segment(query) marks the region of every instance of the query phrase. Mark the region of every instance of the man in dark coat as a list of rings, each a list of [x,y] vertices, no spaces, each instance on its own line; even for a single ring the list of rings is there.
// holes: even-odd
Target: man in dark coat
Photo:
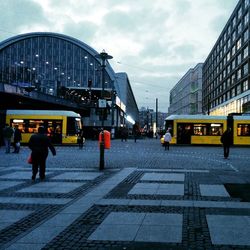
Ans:
[[[12,127],[8,126],[10,125],[6,123],[4,128],[3,129],[3,136],[6,149],[6,153],[10,153],[11,139],[13,135],[14,131]]]
[[[232,144],[232,135],[231,128],[228,128],[223,134],[221,137],[221,143],[223,144],[224,152],[224,158],[227,159],[229,155],[229,151],[230,147]]]
[[[18,129],[18,125],[15,126],[14,135],[14,142],[13,147],[14,145],[14,149],[13,153],[19,153],[20,147],[20,142],[22,139],[21,131]]]
[[[32,151],[31,155],[32,161],[32,180],[35,180],[38,169],[39,167],[39,175],[41,180],[44,180],[45,178],[46,161],[48,154],[48,148],[50,149],[54,157],[56,155],[56,151],[54,147],[49,139],[44,133],[45,132],[43,127],[39,127],[38,129],[38,133],[31,136],[30,140],[29,141],[29,147]]]

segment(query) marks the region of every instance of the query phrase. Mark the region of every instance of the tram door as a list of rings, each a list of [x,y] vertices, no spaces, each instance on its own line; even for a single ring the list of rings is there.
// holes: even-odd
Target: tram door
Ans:
[[[62,144],[62,120],[48,120],[47,123],[47,128],[48,134],[47,134],[50,138],[52,143],[55,144]]]
[[[193,124],[181,123],[177,123],[177,144],[191,144],[191,137],[193,129]]]

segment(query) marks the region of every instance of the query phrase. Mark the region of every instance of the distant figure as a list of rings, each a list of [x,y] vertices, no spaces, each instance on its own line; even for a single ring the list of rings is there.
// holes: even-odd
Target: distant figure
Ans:
[[[48,148],[50,149],[54,157],[56,155],[56,151],[54,147],[51,143],[50,139],[46,136],[45,131],[43,127],[39,127],[38,129],[38,133],[31,136],[28,146],[32,151],[31,155],[32,161],[32,179],[34,182],[39,167],[39,175],[41,180],[45,180],[46,161],[48,154]]]
[[[170,130],[167,130],[164,136],[164,144],[165,150],[168,148],[169,151],[170,140],[171,142],[172,137],[169,131]]]
[[[135,124],[133,126],[133,130],[134,142],[136,142],[139,135],[139,130],[140,132],[139,125],[136,121]]]
[[[125,124],[124,127],[121,128],[121,141],[125,140],[126,141],[127,141],[128,135],[128,130]]]
[[[222,145],[223,143],[224,153],[224,157],[226,160],[229,156],[229,151],[230,147],[232,144],[232,135],[231,128],[228,128],[223,134],[221,137],[221,140],[220,138]]]
[[[14,145],[14,149],[13,153],[19,153],[20,149],[20,142],[22,139],[22,137],[21,130],[18,129],[18,125],[15,125],[14,134],[14,142],[13,147]]]
[[[14,133],[13,127],[12,129],[9,125],[9,124],[6,123],[4,128],[3,129],[3,137],[6,149],[6,152],[4,153],[10,153],[11,140]]]
[[[78,134],[77,141],[79,148],[80,149],[84,148],[83,147],[84,142],[85,138],[84,140],[84,134],[83,129],[81,129]]]

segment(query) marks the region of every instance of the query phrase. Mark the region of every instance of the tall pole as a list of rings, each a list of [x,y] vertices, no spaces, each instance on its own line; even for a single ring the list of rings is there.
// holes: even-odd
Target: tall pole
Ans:
[[[156,98],[156,134],[158,130],[158,98]]]
[[[104,169],[104,115],[107,108],[105,104],[104,107],[102,106],[98,108],[101,108],[101,126],[102,124],[101,133],[101,140],[99,146],[100,144],[100,160],[99,169],[102,170]],[[107,54],[104,50],[99,54],[95,55],[96,58],[101,59],[102,75],[102,82],[101,98],[103,102],[104,103],[105,103],[104,98],[104,94],[105,74],[106,60],[114,58],[112,56]]]

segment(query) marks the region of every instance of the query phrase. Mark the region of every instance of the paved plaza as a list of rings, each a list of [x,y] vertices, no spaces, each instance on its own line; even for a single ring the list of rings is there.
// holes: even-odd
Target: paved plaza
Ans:
[[[22,147],[20,154],[5,154],[4,148],[0,147],[0,249],[16,250],[27,249],[165,249],[250,249],[250,201],[249,196],[250,188],[250,148],[240,147],[231,149],[229,159],[224,160],[222,147],[180,146],[172,146],[168,152],[160,145],[159,140],[151,139],[143,139],[134,143],[132,139],[125,142],[117,140],[112,141],[111,149],[105,152],[105,167],[104,171],[99,171],[99,156],[98,145],[96,141],[87,141],[82,151],[76,147],[56,147],[58,155],[54,157],[50,154],[47,162],[46,181],[40,181],[38,176],[35,182],[31,182],[31,166],[26,162],[30,152],[27,147]]]

